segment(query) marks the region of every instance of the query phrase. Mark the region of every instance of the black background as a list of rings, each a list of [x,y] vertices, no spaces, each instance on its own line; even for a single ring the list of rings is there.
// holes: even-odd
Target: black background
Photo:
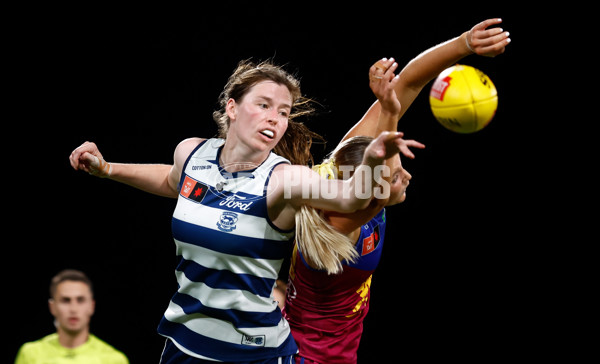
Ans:
[[[326,9],[302,3],[293,10],[260,3],[254,7],[216,6],[172,12],[112,9],[54,9],[21,18],[13,55],[16,82],[10,99],[20,111],[13,121],[16,131],[4,134],[6,139],[18,138],[18,146],[5,153],[18,163],[8,165],[16,179],[9,183],[11,217],[4,226],[20,231],[10,245],[14,268],[10,268],[9,335],[2,362],[10,362],[23,342],[35,340],[55,331],[47,305],[49,279],[64,267],[84,270],[94,280],[97,306],[90,331],[124,352],[133,363],[157,363],[164,342],[155,329],[176,287],[170,217],[176,201],[143,193],[130,187],[72,170],[67,160],[71,151],[86,140],[96,142],[107,161],[139,163],[172,163],[173,148],[183,139],[194,136],[211,137],[217,132],[211,115],[226,79],[241,59],[272,59],[300,77],[303,93],[321,103],[317,114],[303,121],[330,142],[312,149],[317,161],[330,150],[375,100],[368,86],[368,68],[380,57],[394,57],[401,66],[427,48],[458,35],[488,17],[501,17],[513,40],[504,54],[492,59],[470,56],[460,62],[480,69],[492,79],[499,93],[499,108],[493,121],[483,130],[466,136],[447,131],[433,118],[428,104],[428,85],[401,120],[399,129],[428,147],[417,151],[415,160],[402,159],[405,167],[413,176],[405,203],[389,208],[384,256],[373,278],[370,311],[366,319],[359,355],[360,364],[395,358],[513,358],[512,351],[529,346],[531,332],[539,329],[536,304],[532,299],[542,279],[530,263],[537,252],[534,198],[531,193],[536,148],[528,133],[535,121],[527,117],[528,83],[524,82],[527,56],[527,27],[516,9],[472,9],[466,12],[454,7],[414,11],[388,4],[374,3],[351,9]]]

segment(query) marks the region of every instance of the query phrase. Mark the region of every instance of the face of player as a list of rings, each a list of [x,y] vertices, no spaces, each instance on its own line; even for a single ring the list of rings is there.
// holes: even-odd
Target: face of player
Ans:
[[[227,111],[231,121],[228,137],[233,131],[237,140],[247,145],[251,150],[264,151],[269,151],[275,147],[287,129],[289,116],[291,111],[292,97],[287,87],[272,81],[262,81],[253,86],[248,93],[244,95],[242,99],[237,101],[230,99],[227,106]]]
[[[72,336],[84,330],[88,330],[91,317],[94,313],[95,305],[90,288],[87,284],[77,281],[62,281],[57,287],[55,295],[49,302],[50,310],[55,319],[57,329],[66,332]]]
[[[388,206],[394,205],[403,202],[406,198],[406,190],[412,177],[410,173],[403,168],[400,160],[400,156],[396,155],[392,160],[390,165],[391,169],[390,194],[390,198],[387,205]]]

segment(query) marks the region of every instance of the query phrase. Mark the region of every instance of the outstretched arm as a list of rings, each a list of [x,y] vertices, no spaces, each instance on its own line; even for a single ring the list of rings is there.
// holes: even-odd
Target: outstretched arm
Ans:
[[[494,57],[504,52],[506,47],[510,42],[509,33],[498,27],[494,27],[503,21],[497,18],[484,20],[459,36],[430,48],[420,54],[409,62],[401,71],[398,76],[399,78],[394,87],[398,98],[402,106],[399,117],[402,117],[424,87],[442,71],[462,59],[472,54],[489,57]],[[369,109],[360,121],[344,136],[343,140],[358,135],[377,135],[377,131],[383,128],[393,127],[393,125],[379,125],[379,116],[381,109],[380,101],[376,101]],[[391,69],[395,62],[384,59],[380,65]],[[397,129],[383,129],[393,131]],[[390,70],[386,68],[386,73]]]
[[[365,150],[362,164],[357,167],[352,177],[346,180],[332,179],[324,179],[317,173],[306,166],[281,164],[275,168],[267,188],[267,204],[270,216],[275,225],[283,229],[290,226],[295,213],[303,205],[307,205],[317,209],[345,212],[352,212],[367,207],[373,197],[378,197],[383,193],[390,192],[380,188],[381,177],[385,172],[384,164],[386,160],[399,153],[402,133],[394,132],[384,132],[372,141]],[[282,212],[285,216],[280,218],[288,224],[277,224],[276,220]]]
[[[182,141],[177,147],[175,151],[173,165],[159,164],[126,164],[122,163],[106,162],[95,143],[91,142],[86,142],[74,150],[71,154],[69,158],[71,166],[76,170],[81,170],[98,177],[106,178],[123,183],[144,191],[161,196],[176,198],[178,194],[177,187],[181,174],[183,164],[188,155],[201,140],[198,138],[193,138]]]

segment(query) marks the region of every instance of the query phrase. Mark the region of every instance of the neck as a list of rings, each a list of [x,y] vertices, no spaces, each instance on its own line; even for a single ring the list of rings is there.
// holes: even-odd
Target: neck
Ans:
[[[347,234],[348,238],[352,241],[354,246],[356,246],[358,239],[360,235],[361,229],[362,226],[351,232],[352,233]]]
[[[59,342],[63,347],[72,349],[80,346],[87,342],[89,335],[89,329],[83,329],[79,331],[73,332],[68,332],[63,329],[59,328],[58,330]]]
[[[241,147],[241,143],[230,143],[227,139],[221,151],[219,163],[227,172],[235,172],[252,169],[256,168],[268,158],[270,151],[252,151],[245,148]]]

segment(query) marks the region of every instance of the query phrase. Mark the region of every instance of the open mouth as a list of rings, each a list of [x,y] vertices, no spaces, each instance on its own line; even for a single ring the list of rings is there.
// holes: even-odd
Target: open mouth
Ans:
[[[266,130],[262,130],[260,133],[266,136],[271,139],[275,138],[274,137],[274,132],[270,130],[264,129]]]

